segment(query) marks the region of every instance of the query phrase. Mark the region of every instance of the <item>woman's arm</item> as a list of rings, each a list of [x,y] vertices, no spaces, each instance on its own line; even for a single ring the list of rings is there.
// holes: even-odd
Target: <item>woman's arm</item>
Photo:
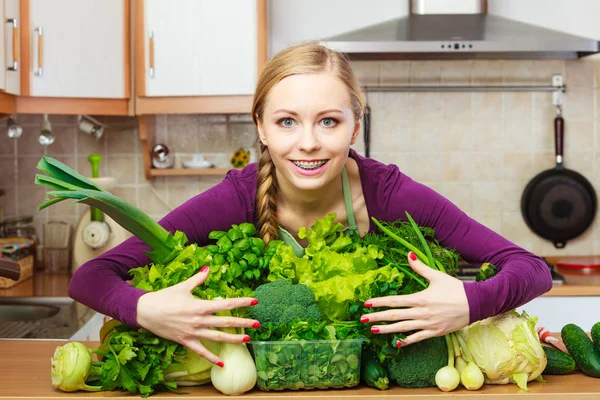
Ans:
[[[150,249],[136,237],[132,237],[98,257],[83,264],[73,275],[69,288],[69,296],[94,310],[110,316],[128,325],[138,326],[136,309],[138,301],[145,291],[131,287],[125,280],[131,279],[129,269],[148,264],[150,260],[145,252]],[[249,187],[242,191],[238,179],[228,176],[218,185],[194,197],[165,216],[159,224],[169,231],[180,230],[186,234],[190,243],[207,244],[208,233],[213,230],[227,230],[232,224],[253,221],[253,205],[249,198],[252,191]],[[246,179],[250,184],[253,179]],[[243,172],[235,172],[237,176]]]
[[[381,185],[380,197],[384,200],[385,217],[392,219],[406,219],[404,212],[408,211],[418,224],[434,228],[438,241],[445,247],[454,248],[468,262],[478,265],[484,262],[490,262],[498,268],[499,272],[495,277],[483,282],[467,282],[463,283],[469,306],[469,323],[519,307],[551,289],[552,281],[549,269],[541,258],[511,242],[468,216],[450,201],[426,186],[421,184],[402,174],[396,169],[386,177],[387,184]]]

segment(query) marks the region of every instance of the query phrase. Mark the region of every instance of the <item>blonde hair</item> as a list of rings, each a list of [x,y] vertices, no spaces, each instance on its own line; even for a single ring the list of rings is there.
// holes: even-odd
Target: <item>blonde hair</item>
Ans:
[[[347,87],[354,116],[357,122],[362,118],[365,102],[360,86],[353,72],[347,59],[343,54],[329,49],[322,45],[312,42],[295,45],[287,48],[275,55],[266,65],[260,75],[255,92],[252,110],[252,117],[255,124],[262,120],[266,101],[271,89],[279,82],[286,77],[297,74],[314,74],[329,71],[335,74]],[[258,227],[261,238],[267,243],[278,237],[278,231],[276,198],[278,193],[278,187],[275,168],[267,146],[260,144],[261,155],[258,166],[257,191],[256,199]]]

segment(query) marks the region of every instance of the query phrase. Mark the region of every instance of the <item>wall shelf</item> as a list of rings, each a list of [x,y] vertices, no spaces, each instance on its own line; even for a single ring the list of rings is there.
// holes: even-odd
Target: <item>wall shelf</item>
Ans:
[[[214,168],[196,169],[192,168],[164,169],[157,169],[151,168],[149,172],[151,177],[164,176],[224,176],[227,172],[231,170],[230,168]]]

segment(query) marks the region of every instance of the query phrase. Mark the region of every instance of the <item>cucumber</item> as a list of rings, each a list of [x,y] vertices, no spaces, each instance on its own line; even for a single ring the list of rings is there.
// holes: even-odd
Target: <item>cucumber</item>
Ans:
[[[367,350],[362,353],[361,372],[361,376],[363,380],[369,387],[373,387],[382,390],[386,390],[389,386],[389,379],[387,373],[387,371],[375,357],[371,351]]]
[[[574,371],[576,364],[574,360],[570,355],[563,352],[555,348],[547,346],[543,346],[543,349],[546,355],[547,359],[547,364],[542,374],[553,375],[562,375],[570,373]]]
[[[591,334],[594,345],[597,353],[600,354],[600,322],[596,322],[598,323],[594,324],[591,330]]]
[[[572,323],[564,326],[561,331],[561,335],[564,343],[572,357],[584,373],[590,376],[598,378],[600,377],[600,353],[597,352],[592,341],[580,327]]]

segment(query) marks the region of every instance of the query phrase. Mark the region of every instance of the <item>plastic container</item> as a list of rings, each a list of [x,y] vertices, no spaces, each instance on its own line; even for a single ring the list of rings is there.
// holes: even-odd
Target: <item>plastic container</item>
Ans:
[[[600,285],[600,257],[583,257],[570,260],[560,260],[555,263],[555,268],[556,272],[563,276],[566,284],[573,285]]]
[[[277,391],[287,389],[295,390],[304,389],[319,389],[352,387],[358,385],[360,378],[362,339],[350,340],[289,341],[285,342],[269,341],[251,342],[250,346],[253,353],[258,375],[257,383],[259,388],[264,391]]]

